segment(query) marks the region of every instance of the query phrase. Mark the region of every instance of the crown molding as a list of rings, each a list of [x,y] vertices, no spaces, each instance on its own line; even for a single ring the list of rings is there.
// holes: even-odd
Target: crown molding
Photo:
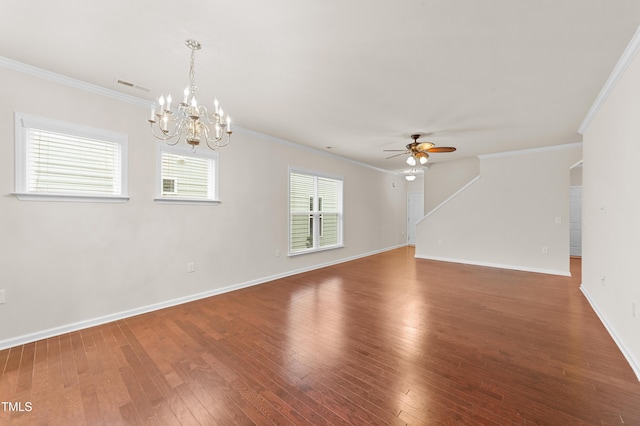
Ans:
[[[579,134],[584,134],[598,112],[604,104],[618,82],[622,77],[627,69],[640,51],[640,26],[629,43],[597,97],[580,126],[578,130]]]
[[[342,156],[336,154],[300,144],[273,136],[252,130],[235,126],[235,132],[259,136],[259,137],[264,138],[276,143],[310,152],[316,154],[325,156],[370,169],[387,174],[398,176],[403,176],[405,172],[400,172],[382,169],[368,164],[364,163]]]
[[[572,143],[557,145],[532,148],[520,150],[500,152],[491,154],[484,154],[476,156],[480,159],[486,159],[502,157],[507,157],[511,156],[528,154],[551,151],[555,151],[565,149],[569,149],[573,148],[582,147],[582,142],[575,142],[577,143]]]
[[[4,57],[0,56],[0,67],[5,68],[74,88],[82,90],[146,108],[150,108],[153,103],[147,100],[96,85],[30,65],[26,64]],[[248,129],[235,126],[235,131],[240,133],[253,134],[273,141],[281,144],[304,150],[317,154],[335,158],[349,163],[396,176],[403,175],[400,173],[376,167],[332,153],[327,152],[289,141]]]
[[[0,67],[8,69],[74,88],[82,90],[124,102],[147,108],[151,106],[151,102],[131,95],[124,94],[120,92],[70,77],[40,68],[0,56]]]

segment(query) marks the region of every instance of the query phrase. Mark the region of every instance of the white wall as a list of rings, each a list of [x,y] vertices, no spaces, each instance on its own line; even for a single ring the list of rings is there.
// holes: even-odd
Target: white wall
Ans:
[[[640,158],[640,58],[636,56],[591,121],[584,135],[583,196],[583,263],[582,288],[640,379],[640,280],[638,270],[638,262],[640,258],[640,200],[638,188],[640,181],[640,168],[637,163]],[[632,314],[632,302],[636,307],[636,318]]]
[[[582,186],[582,164],[578,165],[579,166],[573,167],[570,171],[570,185],[573,186]]]
[[[418,192],[421,193],[424,191],[424,177],[426,173],[426,171],[425,170],[425,174],[417,174],[415,180],[411,182],[406,181],[406,179],[402,178],[405,180],[406,184],[407,192],[414,193]]]
[[[230,146],[220,150],[220,206],[167,205],[154,203],[155,141],[149,134],[146,108],[0,67],[1,90],[0,107],[0,288],[6,290],[6,303],[0,306],[0,348],[187,299],[196,295],[210,294],[373,253],[406,244],[406,186],[402,177],[376,170],[328,155],[301,148],[254,132],[237,130]],[[14,111],[125,133],[129,136],[129,201],[123,204],[20,201],[14,197]],[[287,234],[288,170],[290,166],[344,177],[344,248],[287,258]],[[187,274],[187,262],[196,262],[196,272]],[[283,254],[274,256],[277,248]]]
[[[477,157],[472,157],[453,161],[435,163],[425,172],[424,187],[425,213],[428,213],[450,197],[453,194],[462,188],[479,175],[480,171],[479,160]]]
[[[480,157],[480,178],[451,200],[430,214],[418,225],[417,234],[416,257],[565,275],[569,275],[569,168],[581,158],[581,148],[579,143],[550,149],[528,150]],[[455,168],[457,161],[440,166]],[[548,248],[547,255],[542,252],[543,246]],[[556,223],[556,218],[560,218],[560,223]]]

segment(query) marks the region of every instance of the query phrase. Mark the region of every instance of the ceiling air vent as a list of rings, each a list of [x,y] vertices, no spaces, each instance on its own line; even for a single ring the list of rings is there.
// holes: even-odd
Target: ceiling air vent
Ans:
[[[117,82],[118,83],[126,86],[133,87],[134,87],[134,84],[123,80],[118,79]]]
[[[150,92],[150,89],[146,88],[142,86],[136,85],[130,82],[124,80],[118,79],[117,78],[116,83],[129,87],[140,90],[146,92]]]

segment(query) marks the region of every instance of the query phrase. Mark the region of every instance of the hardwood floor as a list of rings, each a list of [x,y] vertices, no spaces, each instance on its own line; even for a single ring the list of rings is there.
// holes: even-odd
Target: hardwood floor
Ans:
[[[580,291],[580,259],[572,259],[572,278],[413,259],[413,249],[404,248],[160,311],[0,351],[0,424],[69,425],[159,424],[205,425],[260,424],[332,425],[538,424],[559,425],[640,425],[640,383]]]

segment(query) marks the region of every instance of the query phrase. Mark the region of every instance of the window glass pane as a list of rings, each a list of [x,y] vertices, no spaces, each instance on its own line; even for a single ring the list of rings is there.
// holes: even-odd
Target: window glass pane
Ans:
[[[340,180],[300,173],[290,172],[290,227],[289,231],[290,253],[307,252],[342,244],[341,224],[342,216],[342,181]]]
[[[342,197],[341,191],[342,181],[320,177],[318,179],[318,196],[321,201],[319,209],[321,211],[327,211],[334,212],[339,211],[339,204],[338,204]]]
[[[313,247],[312,219],[312,215],[293,215],[291,219],[290,237],[291,243],[291,252],[306,250]]]
[[[321,247],[333,245],[340,243],[338,238],[339,234],[339,214],[329,214],[325,213],[321,215],[320,227],[322,227],[320,235],[320,241],[319,243]]]
[[[172,178],[163,178],[162,181],[162,193],[163,195],[170,194],[175,194],[177,190],[176,185],[176,179]]]
[[[210,158],[204,158],[185,155],[162,151],[161,156],[162,197],[188,198],[191,199],[213,199],[213,175],[214,161]]]
[[[121,195],[121,145],[117,143],[29,128],[26,134],[26,162],[27,178],[26,191],[32,193],[42,193],[92,195]]]
[[[290,176],[290,208],[292,212],[308,212],[313,210],[313,201],[315,190],[314,176],[292,173]]]

